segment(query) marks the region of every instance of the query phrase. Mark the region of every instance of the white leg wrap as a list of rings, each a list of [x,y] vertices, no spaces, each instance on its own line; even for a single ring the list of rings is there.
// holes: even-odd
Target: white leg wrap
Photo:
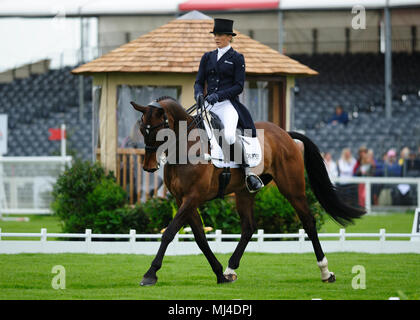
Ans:
[[[330,277],[331,273],[328,269],[328,262],[326,257],[324,256],[323,260],[318,262],[317,263],[317,264],[321,271],[321,278],[322,280],[326,280]]]
[[[232,274],[237,275],[235,271],[232,269],[228,267],[227,267],[224,273],[224,275],[228,275]]]

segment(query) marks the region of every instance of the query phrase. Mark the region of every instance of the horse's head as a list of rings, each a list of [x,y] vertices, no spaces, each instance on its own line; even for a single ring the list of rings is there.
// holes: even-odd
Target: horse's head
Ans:
[[[145,171],[152,172],[156,171],[159,167],[159,162],[156,156],[156,152],[158,148],[164,141],[156,141],[157,132],[164,128],[169,128],[169,122],[164,109],[160,103],[154,102],[152,105],[144,106],[139,105],[132,101],[131,104],[135,110],[139,111],[143,114],[140,121],[140,131],[144,137],[145,147],[145,156],[143,162],[143,168]]]

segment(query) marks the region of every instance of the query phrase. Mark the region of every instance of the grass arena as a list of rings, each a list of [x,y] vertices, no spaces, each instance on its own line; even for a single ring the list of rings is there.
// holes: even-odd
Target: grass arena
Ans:
[[[402,300],[418,300],[420,296],[420,281],[418,277],[420,258],[420,254],[370,254],[349,252],[341,253],[328,253],[329,266],[335,273],[338,280],[334,283],[324,283],[319,280],[319,270],[313,263],[313,253],[297,254],[268,254],[245,252],[236,282],[223,285],[216,284],[203,255],[165,256],[163,269],[159,272],[159,283],[153,287],[139,288],[138,283],[143,271],[150,263],[152,256],[148,255],[113,254],[18,254],[0,255],[0,299],[24,300],[91,299],[201,300],[309,300],[313,299],[334,300],[386,300],[392,297],[396,297]],[[411,229],[413,213],[400,213],[381,216],[368,216],[347,228],[347,232],[370,233],[377,232],[379,227],[395,233],[409,233]],[[32,217],[30,222],[0,221],[1,232],[38,232],[41,226],[46,227],[52,232],[60,232],[58,221],[55,217]],[[320,232],[338,232],[339,226],[330,219]],[[54,281],[59,272],[53,270],[54,266],[62,266],[64,270],[64,280]],[[217,254],[217,258],[226,266],[229,254]],[[12,238],[3,237],[1,241],[7,241]],[[29,238],[17,238],[24,241]],[[56,282],[60,286],[54,288]]]

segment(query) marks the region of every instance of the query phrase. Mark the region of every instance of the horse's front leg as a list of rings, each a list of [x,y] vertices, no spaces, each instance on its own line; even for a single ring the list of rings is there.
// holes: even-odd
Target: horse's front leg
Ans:
[[[237,210],[240,216],[241,222],[241,237],[239,242],[234,252],[229,260],[228,266],[224,273],[224,275],[228,280],[233,281],[237,280],[237,275],[235,271],[239,266],[242,256],[245,250],[247,245],[251,239],[253,234],[256,229],[256,225],[253,214],[253,210],[254,204],[255,194],[251,194],[246,190],[248,189],[244,189],[236,193],[236,204]]]
[[[183,202],[174,218],[166,229],[162,236],[160,246],[158,252],[149,269],[144,275],[142,280],[140,283],[141,286],[147,286],[154,285],[157,281],[156,272],[161,268],[164,255],[168,246],[182,226],[187,222],[189,218],[196,209],[197,207],[192,198],[183,200]]]

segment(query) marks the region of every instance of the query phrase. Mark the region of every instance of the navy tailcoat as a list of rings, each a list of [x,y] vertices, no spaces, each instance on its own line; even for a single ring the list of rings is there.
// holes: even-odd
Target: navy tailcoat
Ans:
[[[204,94],[204,87],[207,82],[207,95],[217,93],[219,98],[218,101],[230,100],[237,112],[239,117],[238,122],[240,128],[247,129],[252,129],[252,136],[256,138],[256,129],[250,113],[246,107],[239,101],[239,95],[243,91],[245,79],[245,63],[244,56],[236,51],[232,47],[217,61],[218,50],[207,52],[202,56],[194,87],[194,95],[196,97],[200,93]]]

